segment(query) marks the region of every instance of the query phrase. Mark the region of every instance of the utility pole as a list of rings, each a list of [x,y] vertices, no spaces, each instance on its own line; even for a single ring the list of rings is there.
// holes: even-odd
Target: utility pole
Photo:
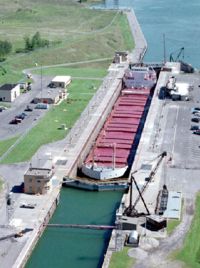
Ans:
[[[41,99],[42,97],[42,93],[43,83],[42,79],[43,81],[43,75],[42,64],[40,64],[40,86],[41,94]],[[38,66],[38,64],[36,61],[35,66]],[[38,67],[38,69],[39,69],[39,68]]]
[[[42,65],[41,63],[41,97],[42,99],[42,94],[43,84],[43,80],[42,82],[43,78]]]

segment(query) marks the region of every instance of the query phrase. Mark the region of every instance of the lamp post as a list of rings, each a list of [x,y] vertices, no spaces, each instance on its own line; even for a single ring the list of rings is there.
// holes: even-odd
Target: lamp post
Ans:
[[[40,64],[40,83],[41,95],[41,99],[42,97],[43,83],[43,75],[42,64]],[[35,63],[36,66],[38,66],[38,63]]]

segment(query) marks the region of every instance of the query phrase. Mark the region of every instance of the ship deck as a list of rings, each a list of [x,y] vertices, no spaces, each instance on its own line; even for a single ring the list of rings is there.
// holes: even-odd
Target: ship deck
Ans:
[[[150,94],[150,89],[145,89],[144,91],[137,93],[137,91],[133,89],[127,90],[132,93],[122,93],[117,100],[112,110],[99,134],[93,147],[85,161],[86,164],[90,165],[93,163],[98,166],[105,167],[125,167],[128,163],[128,158],[130,154],[131,150],[134,146],[134,142],[141,122],[144,116],[145,112],[145,107]]]

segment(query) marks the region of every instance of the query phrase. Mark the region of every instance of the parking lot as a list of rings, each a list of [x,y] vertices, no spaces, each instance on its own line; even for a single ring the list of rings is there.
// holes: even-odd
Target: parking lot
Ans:
[[[53,77],[42,77],[43,90],[41,92],[41,76],[39,75],[33,75],[33,78],[34,82],[32,85],[32,90],[22,94],[12,103],[10,108],[1,112],[0,113],[0,140],[2,140],[10,138],[19,135],[24,132],[31,128],[36,124],[38,119],[42,117],[46,112],[48,110],[39,109],[35,109],[35,104],[31,104],[31,102],[34,98],[40,94],[44,94],[44,92],[48,90],[48,85]],[[9,124],[10,121],[14,119],[17,115],[18,115],[22,113],[26,113],[27,116],[22,121],[21,123],[15,124]],[[33,111],[24,111],[28,105]]]
[[[184,74],[177,76],[177,79],[182,82],[188,82],[193,84],[190,93],[190,101],[175,101],[168,100],[165,102],[164,115],[163,121],[165,122],[165,126],[163,130],[163,136],[162,147],[161,145],[162,150],[170,151],[172,156],[172,164],[177,167],[188,169],[195,169],[199,168],[200,152],[200,136],[193,134],[193,132],[190,128],[195,125],[200,127],[200,124],[191,121],[192,118],[199,118],[192,113],[192,108],[196,107],[200,107],[200,90],[199,86],[200,84],[200,80],[199,75],[194,74],[189,76]]]

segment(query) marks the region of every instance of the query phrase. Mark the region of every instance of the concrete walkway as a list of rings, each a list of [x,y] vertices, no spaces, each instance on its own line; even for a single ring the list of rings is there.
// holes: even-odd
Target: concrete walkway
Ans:
[[[142,61],[147,49],[147,43],[142,31],[139,24],[136,16],[133,9],[129,10],[131,11],[125,11],[125,13],[127,16],[132,34],[134,38],[135,43],[135,47],[133,51],[131,52],[130,56],[130,60],[133,64],[134,63],[142,62]]]

